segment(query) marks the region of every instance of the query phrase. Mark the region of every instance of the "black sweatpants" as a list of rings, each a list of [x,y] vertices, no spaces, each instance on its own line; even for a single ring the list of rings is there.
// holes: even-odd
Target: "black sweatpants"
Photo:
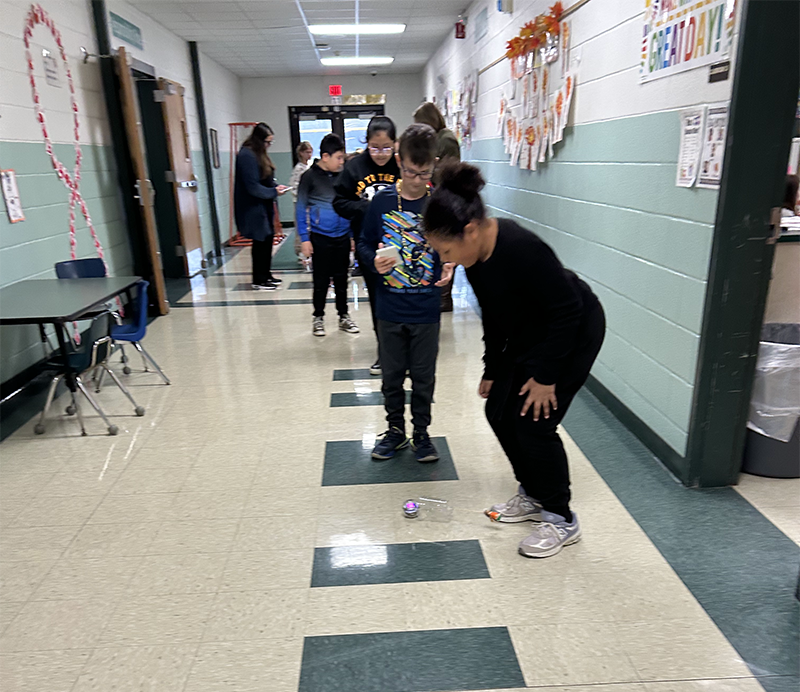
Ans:
[[[557,411],[552,411],[548,420],[541,416],[538,421],[533,421],[532,408],[523,418],[520,414],[525,398],[518,395],[528,378],[517,369],[494,382],[486,407],[487,418],[513,468],[517,480],[527,494],[540,502],[546,510],[571,519],[569,505],[571,497],[567,456],[557,429],[576,394],[585,383],[602,345],[605,333],[605,316],[598,301],[595,309],[588,315],[578,336],[578,343],[556,384]]]
[[[333,279],[335,292],[337,313],[340,317],[348,313],[347,300],[347,286],[351,241],[349,235],[333,237],[311,232],[310,237],[313,248],[313,295],[314,317],[324,317],[326,299],[331,279]]]
[[[404,385],[406,373],[410,373],[412,384],[411,410],[413,430],[427,430],[431,422],[431,409],[435,385],[435,376],[439,345],[439,323],[429,324],[416,324],[398,323],[378,320],[378,330],[383,382],[382,386],[388,425],[405,430],[405,396]]]
[[[371,312],[373,328],[378,342],[378,355],[380,359],[380,340],[377,315],[376,310],[376,296],[378,289],[378,284],[380,277],[374,272],[374,266],[368,266],[359,256],[358,260],[362,273],[367,291]]]
[[[252,253],[252,284],[263,285],[272,279],[271,267],[274,235],[269,235],[263,241],[253,240],[251,249]]]

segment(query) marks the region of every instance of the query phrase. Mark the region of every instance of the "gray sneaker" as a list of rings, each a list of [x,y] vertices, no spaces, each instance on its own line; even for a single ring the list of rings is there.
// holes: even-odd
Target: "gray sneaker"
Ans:
[[[518,493],[506,502],[493,505],[488,509],[484,510],[484,514],[494,521],[502,523],[517,523],[527,521],[532,521],[537,522],[542,521],[541,513],[542,507],[538,501],[526,494],[523,487],[519,486]]]
[[[313,321],[312,328],[312,332],[314,336],[320,337],[324,337],[326,334],[324,324],[324,317],[315,317]]]
[[[519,543],[519,553],[524,556],[534,558],[544,558],[556,555],[564,547],[578,542],[581,538],[581,530],[577,516],[573,511],[573,519],[571,523],[567,523],[563,517],[543,510],[542,515],[542,522],[534,527],[533,533]]]
[[[356,334],[360,332],[360,330],[358,327],[347,313],[339,317],[339,329],[348,333],[352,334]]]

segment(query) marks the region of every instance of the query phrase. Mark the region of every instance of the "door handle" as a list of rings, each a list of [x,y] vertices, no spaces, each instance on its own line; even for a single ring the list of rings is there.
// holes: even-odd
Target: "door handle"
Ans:
[[[188,188],[196,191],[198,187],[197,180],[191,180],[189,181],[181,181],[177,183],[177,186],[181,188]]]

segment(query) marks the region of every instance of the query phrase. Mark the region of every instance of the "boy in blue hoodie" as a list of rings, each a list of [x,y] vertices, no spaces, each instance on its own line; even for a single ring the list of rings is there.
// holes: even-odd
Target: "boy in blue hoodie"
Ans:
[[[326,299],[331,279],[333,279],[340,330],[354,334],[360,331],[349,315],[347,305],[347,284],[352,238],[350,222],[337,214],[333,209],[334,187],[345,161],[345,147],[339,135],[331,133],[324,137],[320,145],[320,157],[302,176],[297,194],[296,215],[297,232],[302,242],[302,252],[307,258],[313,256],[313,303],[314,307],[312,333],[319,337],[325,336],[324,317]]]
[[[366,215],[358,245],[359,255],[378,277],[376,299],[379,343],[383,382],[382,386],[389,429],[373,449],[372,457],[377,460],[389,459],[410,443],[405,431],[405,399],[404,384],[406,373],[410,374],[412,385],[411,407],[413,432],[410,442],[419,462],[436,462],[439,455],[429,436],[440,328],[440,288],[452,278],[453,265],[442,266],[438,256],[428,243],[420,229],[422,215],[430,194],[430,182],[436,163],[437,136],[432,127],[415,123],[400,136],[397,158],[401,176],[397,184],[380,191],[374,196]],[[379,255],[378,249],[392,246],[401,260]]]

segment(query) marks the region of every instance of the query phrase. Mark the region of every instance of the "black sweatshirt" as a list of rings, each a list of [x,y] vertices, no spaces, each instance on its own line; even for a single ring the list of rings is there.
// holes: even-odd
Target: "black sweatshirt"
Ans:
[[[497,244],[490,258],[467,269],[466,273],[482,309],[485,347],[485,379],[494,380],[521,368],[527,376],[544,385],[556,384],[560,376],[565,362],[572,352],[586,316],[599,306],[599,302],[587,284],[563,266],[551,248],[537,236],[511,220],[498,219]]]
[[[399,177],[399,168],[394,157],[383,166],[376,165],[368,150],[347,162],[335,185],[336,196],[333,203],[334,209],[338,215],[350,221],[354,239],[358,241],[362,224],[371,200],[378,191],[395,184]]]

